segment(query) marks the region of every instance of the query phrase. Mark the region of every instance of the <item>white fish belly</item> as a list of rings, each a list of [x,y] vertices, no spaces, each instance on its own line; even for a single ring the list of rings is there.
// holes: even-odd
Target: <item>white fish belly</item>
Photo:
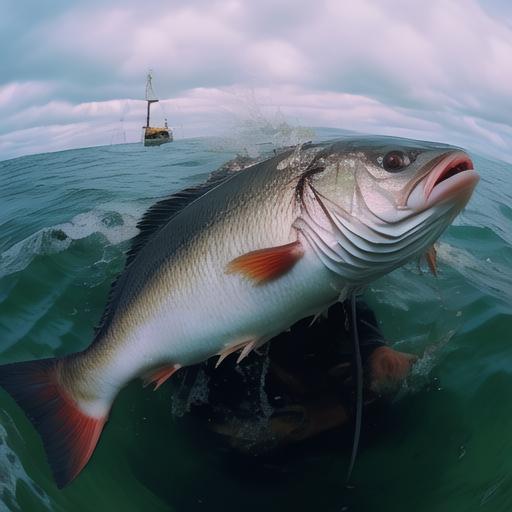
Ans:
[[[276,280],[262,285],[256,285],[243,276],[214,273],[216,277],[206,281],[185,296],[171,297],[163,303],[150,320],[132,333],[133,340],[126,344],[112,371],[119,374],[119,378],[123,380],[122,374],[131,373],[132,377],[145,368],[170,363],[186,366],[200,362],[235,344],[251,340],[267,340],[290,327],[296,321],[322,310],[335,301],[339,295],[342,285],[340,278],[328,270],[311,250],[306,250],[305,255],[290,272]]]

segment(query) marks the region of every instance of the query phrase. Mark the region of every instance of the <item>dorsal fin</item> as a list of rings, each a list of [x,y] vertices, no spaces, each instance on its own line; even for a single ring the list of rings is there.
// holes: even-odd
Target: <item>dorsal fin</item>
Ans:
[[[111,311],[111,306],[115,291],[127,268],[133,261],[139,252],[158,231],[163,227],[177,214],[194,201],[229,178],[237,172],[254,164],[258,160],[247,157],[238,156],[211,173],[206,182],[176,192],[152,205],[144,214],[136,226],[140,231],[131,241],[131,245],[126,254],[126,262],[123,270],[112,283],[104,311],[95,333],[99,333]]]
[[[168,223],[170,219],[191,203],[230,177],[235,173],[253,164],[255,160],[245,157],[239,156],[225,164],[211,174],[206,182],[190,187],[174,193],[170,196],[155,203],[144,213],[141,219],[136,226],[140,231],[132,240],[131,246],[127,254],[127,258],[125,268],[133,261],[140,250],[157,231]]]

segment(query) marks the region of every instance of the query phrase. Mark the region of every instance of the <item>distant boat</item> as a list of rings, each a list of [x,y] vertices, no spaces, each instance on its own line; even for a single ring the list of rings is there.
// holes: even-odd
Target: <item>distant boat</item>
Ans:
[[[144,146],[154,146],[164,144],[173,141],[173,134],[172,129],[169,128],[165,118],[164,127],[152,127],[150,124],[150,110],[151,104],[159,101],[153,90],[152,83],[152,75],[150,71],[147,76],[145,100],[147,101],[147,115],[146,126],[143,127],[144,131]]]

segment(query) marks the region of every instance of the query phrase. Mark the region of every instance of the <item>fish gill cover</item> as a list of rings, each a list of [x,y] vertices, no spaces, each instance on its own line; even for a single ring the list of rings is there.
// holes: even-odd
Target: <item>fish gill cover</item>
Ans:
[[[357,482],[365,482],[346,494],[340,490],[347,461],[346,454],[329,448],[329,442],[304,449],[301,457],[269,471],[269,478],[255,466],[242,468],[186,417],[191,404],[207,400],[206,375],[198,375],[189,395],[147,392],[134,383],[121,393],[93,462],[79,480],[60,493],[53,485],[39,441],[32,427],[6,393],[0,393],[0,510],[205,510],[238,510],[242,503],[245,510],[331,509],[342,501],[358,504],[358,510],[433,510],[441,502],[447,509],[462,510],[489,504],[493,510],[506,510],[510,501],[512,439],[509,435],[512,415],[507,405],[512,389],[510,330],[512,315],[512,195],[509,164],[471,155],[483,178],[468,207],[443,236],[438,249],[440,278],[423,274],[412,264],[377,281],[366,291],[366,300],[374,308],[381,328],[393,347],[421,355],[412,375],[386,414],[368,428],[356,469]],[[102,311],[111,281],[122,268],[129,239],[137,233],[136,223],[147,207],[163,195],[202,182],[210,173],[241,150],[227,140],[189,139],[151,152],[138,145],[113,146],[31,156],[0,162],[0,202],[0,348],[3,362],[58,356],[85,348]]]

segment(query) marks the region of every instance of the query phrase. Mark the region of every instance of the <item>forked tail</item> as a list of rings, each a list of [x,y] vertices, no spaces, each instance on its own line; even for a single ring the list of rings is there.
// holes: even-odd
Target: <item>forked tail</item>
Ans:
[[[78,403],[64,387],[61,383],[59,368],[64,360],[51,358],[35,361],[10,364],[0,366],[0,384],[14,399],[24,411],[39,433],[43,441],[48,460],[58,487],[62,488],[76,477],[88,462],[95,448],[108,416],[92,417],[81,410]]]

